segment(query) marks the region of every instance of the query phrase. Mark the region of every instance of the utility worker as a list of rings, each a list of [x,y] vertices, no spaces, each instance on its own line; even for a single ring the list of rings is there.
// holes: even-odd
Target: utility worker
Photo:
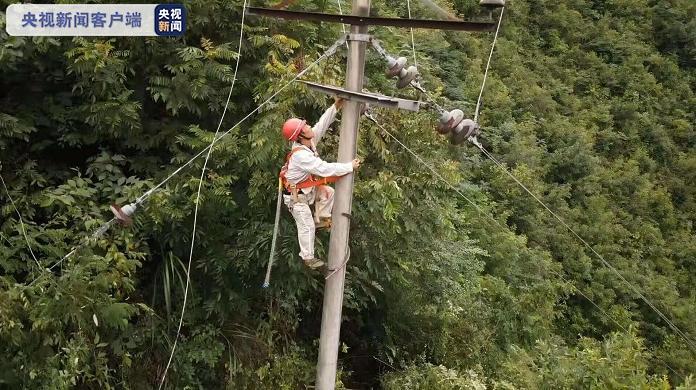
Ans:
[[[284,189],[283,195],[284,202],[295,219],[300,249],[300,256],[303,260],[305,265],[313,269],[323,266],[324,262],[314,257],[314,245],[316,228],[331,228],[331,216],[334,200],[334,189],[324,184],[336,181],[340,177],[352,172],[360,166],[358,158],[348,163],[330,163],[321,159],[316,150],[316,146],[335,119],[337,111],[343,106],[343,100],[335,97],[335,103],[326,110],[314,127],[307,125],[305,120],[294,118],[289,119],[283,124],[282,133],[285,138],[293,142],[291,152],[287,155],[286,162],[280,174]],[[315,205],[315,212],[313,217],[310,207],[311,203]]]

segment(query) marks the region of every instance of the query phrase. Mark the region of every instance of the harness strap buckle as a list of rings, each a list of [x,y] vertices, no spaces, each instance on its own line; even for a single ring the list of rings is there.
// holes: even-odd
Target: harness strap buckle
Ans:
[[[293,184],[291,184],[289,185],[291,194],[294,202],[297,203],[299,199],[298,196],[298,192],[297,185]]]

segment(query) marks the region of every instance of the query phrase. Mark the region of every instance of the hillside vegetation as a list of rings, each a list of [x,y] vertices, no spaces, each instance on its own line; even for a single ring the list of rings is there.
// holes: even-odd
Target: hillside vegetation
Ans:
[[[478,211],[372,123],[362,119],[357,152],[364,162],[356,177],[339,359],[340,388],[427,389],[696,389],[696,160],[696,1],[684,0],[509,0],[484,94],[480,120],[483,145],[627,279],[623,280],[472,144],[453,146],[435,131],[438,114],[425,110],[416,113],[375,110],[375,117],[479,207]],[[187,0],[187,32],[184,38],[135,37],[106,39],[10,37],[0,30],[0,173],[22,217],[23,228],[4,187],[0,188],[0,387],[48,389],[154,388],[159,382],[174,342],[182,304],[201,157],[162,187],[137,211],[133,227],[113,227],[96,241],[87,237],[110,217],[109,203],[129,204],[210,143],[224,109],[234,71],[240,31],[242,1]],[[217,144],[205,173],[191,271],[191,284],[183,326],[166,385],[173,389],[303,389],[314,383],[324,278],[305,269],[299,259],[294,221],[285,209],[281,219],[277,261],[269,289],[261,288],[271,243],[278,171],[289,148],[278,131],[291,114],[315,121],[332,100],[295,83]],[[221,130],[227,130],[318,57],[342,32],[339,24],[283,21],[247,16],[237,80]],[[493,34],[415,30],[415,47],[422,83],[444,107],[473,114]],[[384,74],[384,61],[372,51],[367,56],[365,88],[414,99],[421,97],[414,89],[400,90]],[[345,49],[308,72],[306,79],[326,84],[344,85]],[[412,57],[409,31],[395,28],[372,29],[389,53]],[[437,1],[443,7],[467,19],[487,19],[475,0]],[[372,1],[372,15],[407,17],[406,2]],[[338,13],[338,4],[326,1],[297,0],[288,9]],[[328,161],[335,161],[339,126],[335,124],[320,149]],[[412,1],[413,17],[435,17],[430,8]],[[318,233],[318,256],[326,259],[328,233]],[[46,270],[82,242],[86,245],[50,272]],[[686,337],[679,336],[647,302],[659,309]],[[32,258],[22,228],[39,263]]]

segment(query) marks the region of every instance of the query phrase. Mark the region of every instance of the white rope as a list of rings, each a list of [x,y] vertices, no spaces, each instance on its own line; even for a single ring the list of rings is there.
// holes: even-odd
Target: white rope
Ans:
[[[541,205],[586,247],[597,256],[606,267],[610,269],[624,282],[657,314],[671,327],[673,331],[683,338],[695,354],[696,348],[691,340],[670,320],[649,300],[632,284],[614,267],[606,260],[562,219],[520,181],[501,163],[490,154],[480,143],[476,142],[476,146],[490,159]]]
[[[234,89],[240,61],[243,38],[243,34],[245,15],[247,0],[244,0],[242,10],[237,58],[232,81],[226,102],[212,141],[209,146],[200,175],[195,202],[193,226],[192,229],[190,251],[186,274],[186,282],[183,303],[175,340],[166,366],[159,385],[159,389],[161,389],[165,381],[167,373],[172,361],[179,338],[185,312],[190,282],[190,271],[194,249],[198,214],[201,189],[204,182],[205,171],[216,141],[231,99],[232,93]]]
[[[414,64],[417,68],[417,61],[415,47],[414,34],[412,26],[410,29],[411,40],[412,42],[412,52]],[[407,0],[407,2],[408,18],[411,19],[411,13],[410,0]]]
[[[39,268],[40,269],[42,268],[33,251],[26,232],[23,221],[22,217],[14,201],[11,196],[8,188],[7,187],[3,177],[0,174],[0,180],[15,211],[18,217],[20,224],[21,230],[28,248],[31,255],[34,260]]]
[[[481,89],[476,106],[474,118],[474,122],[478,123],[478,119],[481,101],[487,78],[492,57],[493,53],[497,40],[504,12],[505,7],[502,7],[494,38],[489,56],[482,83]]]
[[[318,58],[290,80],[273,94],[226,131],[214,139],[214,142],[221,140],[263,107],[270,102],[279,94],[298,79],[327,57],[334,54],[337,47],[344,42],[343,38],[338,40]],[[185,168],[198,158],[208,151],[214,145],[212,143],[192,157],[186,162],[175,170],[159,183],[144,193],[136,199],[135,204],[141,204],[146,200],[157,190],[178,174]],[[75,254],[77,250],[84,246],[84,243],[76,246],[59,261],[50,268],[51,269],[58,265],[71,256]],[[113,218],[105,224],[111,224],[115,219]],[[30,283],[31,286],[38,278]]]
[[[137,202],[142,202],[153,193],[154,190],[160,187],[193,161],[202,154],[207,151],[212,151],[214,144],[225,136],[256,112],[259,110],[284,90],[325,58],[334,53],[337,45],[344,42],[340,39],[326,51],[317,59],[300,72],[263,102],[243,118],[231,128],[219,136],[214,138],[210,145],[204,149],[191,159],[167,177],[167,178],[138,198]],[[191,248],[187,274],[187,282],[185,290],[184,301],[182,308],[182,314],[180,318],[177,334],[173,348],[159,387],[161,389],[169,367],[173,358],[174,351],[176,347],[182,324],[184,312],[187,300],[187,293],[190,279],[189,275],[192,256],[192,250]],[[197,210],[194,215],[194,230],[197,220]],[[195,231],[194,231],[192,241],[192,249],[194,243]],[[196,211],[198,204],[198,199],[196,202]],[[199,181],[199,192],[201,183]]]
[[[341,0],[337,0],[338,8],[340,16],[341,15],[343,15],[341,3]],[[342,23],[341,25],[343,34],[346,35],[346,28],[345,24]],[[346,44],[346,48],[348,48],[348,43],[346,40],[345,46]]]

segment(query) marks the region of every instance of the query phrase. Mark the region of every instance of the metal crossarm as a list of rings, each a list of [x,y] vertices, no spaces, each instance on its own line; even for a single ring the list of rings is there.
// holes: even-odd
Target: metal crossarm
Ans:
[[[311,89],[327,94],[339,97],[345,99],[365,103],[376,106],[380,106],[395,109],[400,109],[417,112],[422,102],[371,93],[351,91],[338,87],[324,85],[306,81],[300,80],[299,81],[306,85]]]
[[[348,15],[341,15],[321,13],[280,10],[255,7],[248,7],[247,12],[254,14],[292,20],[320,21],[340,23],[365,26],[374,25],[413,28],[438,29],[477,32],[490,32],[495,31],[496,23],[485,22],[451,21],[418,19],[408,19],[376,17]]]

